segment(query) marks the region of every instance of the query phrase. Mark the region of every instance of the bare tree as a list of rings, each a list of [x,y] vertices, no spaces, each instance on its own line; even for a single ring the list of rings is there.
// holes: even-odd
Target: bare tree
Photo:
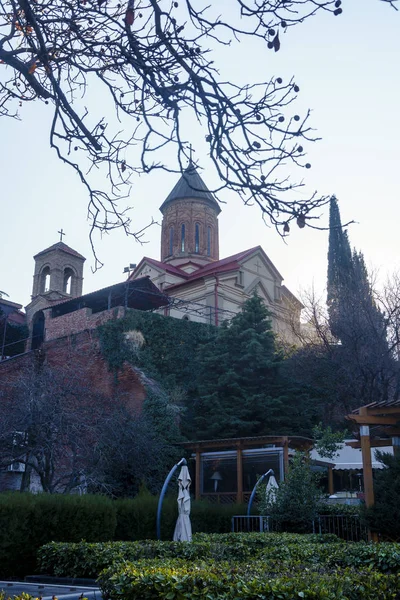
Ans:
[[[166,0],[0,0],[0,115],[19,118],[22,106],[29,102],[49,103],[50,143],[62,160],[77,171],[88,192],[91,229],[110,230],[120,226],[139,240],[144,231],[132,231],[130,218],[119,201],[128,196],[130,175],[162,168],[181,171],[190,155],[190,139],[185,123],[186,113],[196,118],[205,133],[210,155],[223,186],[238,192],[245,203],[258,203],[265,218],[273,223],[281,234],[289,232],[289,223],[294,219],[301,228],[310,223],[314,211],[328,200],[315,195],[301,200],[294,193],[299,184],[288,181],[286,168],[291,164],[306,168],[304,142],[313,140],[307,114],[295,115],[291,104],[300,90],[295,81],[278,79],[241,86],[221,79],[213,58],[216,47],[256,37],[263,40],[270,51],[279,51],[282,32],[324,10],[338,16],[342,11],[340,0],[232,0],[222,16],[217,2],[199,6],[195,0],[174,1]],[[107,182],[98,189],[95,175],[98,170]],[[131,159],[130,148],[139,151],[138,159]],[[395,1],[386,0],[393,8]]]
[[[30,367],[22,370],[18,378],[7,382],[2,382],[1,393],[0,436],[0,464],[4,467],[15,462],[25,465],[25,473],[21,487],[27,487],[30,472],[36,473],[43,490],[50,493],[57,492],[67,493],[81,483],[82,475],[92,468],[94,448],[101,431],[101,425],[107,413],[107,400],[93,395],[85,382],[84,375],[75,368],[64,367],[50,368],[45,366],[39,371]]]

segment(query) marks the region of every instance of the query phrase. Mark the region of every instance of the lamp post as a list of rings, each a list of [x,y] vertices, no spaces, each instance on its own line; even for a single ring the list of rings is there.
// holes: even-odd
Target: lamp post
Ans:
[[[247,516],[250,516],[252,504],[255,496],[258,485],[269,475],[273,476],[275,474],[274,473],[273,469],[270,469],[260,477],[256,483],[252,491],[249,502],[247,512]]]

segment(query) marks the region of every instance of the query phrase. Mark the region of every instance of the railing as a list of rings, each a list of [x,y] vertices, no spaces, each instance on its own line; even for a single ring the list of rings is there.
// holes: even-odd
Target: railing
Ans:
[[[360,518],[356,515],[319,515],[313,524],[314,532],[321,534],[332,533],[347,541],[355,541],[368,540],[368,532],[366,527],[361,523]]]
[[[211,493],[205,493],[201,494],[201,499],[206,500],[213,504],[235,504],[238,500],[238,496],[236,492],[215,492]],[[252,492],[243,492],[242,499],[242,503],[248,503],[251,493]]]
[[[310,533],[324,534],[331,533],[347,541],[355,541],[368,540],[368,534],[367,529],[360,521],[359,517],[355,515],[319,515],[313,522],[310,528]],[[284,531],[275,520],[269,516],[255,515],[248,516],[244,515],[232,516],[231,529],[232,532],[261,532]]]
[[[267,516],[263,516],[253,515],[249,516],[245,515],[237,515],[232,517],[231,524],[231,532],[266,532],[277,531],[277,524],[273,521],[271,517]]]

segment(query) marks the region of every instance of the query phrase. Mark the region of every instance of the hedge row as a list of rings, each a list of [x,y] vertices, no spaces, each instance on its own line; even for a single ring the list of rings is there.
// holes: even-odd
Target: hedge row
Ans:
[[[158,498],[144,491],[133,499],[128,499],[113,501],[105,497],[92,495],[78,496],[10,493],[0,494],[0,577],[23,576],[37,571],[36,554],[39,547],[51,541],[76,542],[83,540],[90,542],[98,542],[116,540],[136,540],[156,537],[156,517]],[[196,501],[192,505],[192,513],[191,518],[193,531],[214,532],[230,531],[232,514],[244,514],[245,507],[212,505],[206,502]],[[177,504],[175,495],[164,500],[162,516],[162,536],[166,539],[171,539],[177,516]]]
[[[329,569],[352,567],[358,569],[372,569],[384,573],[400,573],[400,544],[385,544],[345,543],[330,535],[325,536],[269,533],[271,534],[243,534],[195,536],[192,543],[161,542],[148,540],[140,542],[122,542],[90,544],[84,542],[75,544],[57,543],[47,544],[38,551],[41,571],[50,575],[72,577],[97,577],[101,571],[112,564],[125,561],[134,562],[146,559],[157,559],[161,560],[184,559],[189,562],[195,562],[200,560],[227,561],[234,563],[253,560],[260,560],[268,570],[285,564],[288,568],[299,564],[307,568],[317,566]]]
[[[289,558],[300,560],[313,554],[316,544],[330,546],[339,544],[339,539],[332,535],[319,535],[280,534],[243,534],[211,535],[199,534],[195,535],[192,543],[183,543],[149,540],[139,542],[81,543],[70,544],[66,543],[51,543],[44,546],[39,550],[38,555],[41,572],[55,576],[96,578],[104,568],[115,562],[136,561],[142,559],[166,559],[181,558],[190,561],[213,559],[217,561],[226,560],[240,561],[254,559],[260,557],[266,560],[283,560]]]
[[[115,600],[194,600],[198,599],[221,600],[239,598],[244,600],[269,599],[291,600],[298,598],[317,600],[336,600],[340,598],[348,600],[393,600],[400,592],[400,577],[396,575],[386,575],[369,570],[359,572],[352,569],[342,569],[331,572],[318,570],[294,568],[288,569],[281,568],[279,574],[266,569],[264,564],[255,562],[241,564],[223,563],[190,563],[182,561],[167,561],[140,561],[136,563],[117,564],[102,573],[99,581],[103,596]]]

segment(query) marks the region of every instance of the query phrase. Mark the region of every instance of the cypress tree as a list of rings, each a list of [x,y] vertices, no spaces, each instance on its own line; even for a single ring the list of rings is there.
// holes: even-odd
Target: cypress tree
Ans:
[[[328,257],[327,303],[328,307],[330,326],[333,336],[340,338],[342,333],[341,318],[344,309],[343,304],[345,294],[351,284],[353,272],[352,255],[350,245],[346,231],[343,231],[339,209],[336,197],[332,196],[330,202],[329,242]]]

